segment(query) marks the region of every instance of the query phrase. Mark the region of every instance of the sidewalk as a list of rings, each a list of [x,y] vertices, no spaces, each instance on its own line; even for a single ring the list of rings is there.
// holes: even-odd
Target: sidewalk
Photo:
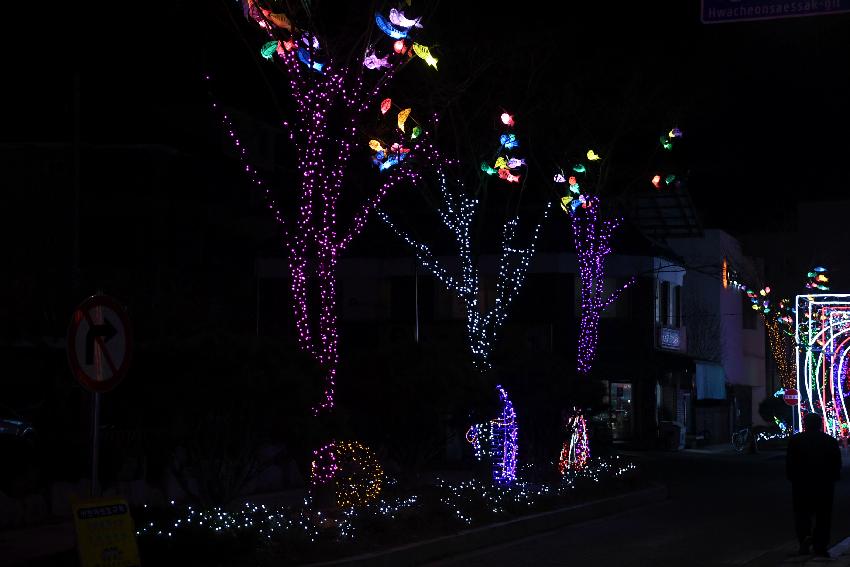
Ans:
[[[11,530],[0,531],[0,567],[35,564],[40,561],[74,550],[76,545],[76,537],[73,522],[69,521],[61,523],[51,524]]]
[[[833,567],[850,567],[850,538],[848,538],[832,547],[829,551],[832,559],[822,558],[814,558],[810,556],[802,556],[790,557],[777,565],[777,567],[818,567],[826,565]]]

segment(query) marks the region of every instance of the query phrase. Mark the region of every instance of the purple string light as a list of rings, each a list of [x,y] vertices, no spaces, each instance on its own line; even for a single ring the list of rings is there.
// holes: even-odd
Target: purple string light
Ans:
[[[320,71],[299,61],[291,42],[279,42],[275,55],[289,77],[289,94],[295,103],[295,118],[281,123],[287,130],[297,153],[297,209],[290,215],[284,216],[274,199],[271,190],[248,161],[247,151],[237,135],[229,116],[221,111],[222,123],[252,184],[260,189],[275,219],[283,229],[282,247],[287,251],[295,323],[300,347],[318,362],[324,373],[324,393],[315,411],[332,409],[338,363],[337,266],[340,255],[365,226],[372,211],[376,209],[385,195],[401,181],[415,178],[413,173],[397,167],[355,213],[349,226],[339,236],[337,212],[352,148],[359,140],[361,125],[369,123],[368,113],[376,106],[381,92],[394,76],[394,71],[405,59],[400,60],[378,78],[374,86],[367,87],[363,79],[362,67],[358,62],[349,68],[335,66],[330,59]],[[274,28],[259,11],[249,15],[272,39],[276,39]],[[312,34],[307,34],[310,50],[318,51],[321,45]],[[314,288],[318,293],[318,301],[310,301]],[[219,111],[219,103],[212,101],[213,110]],[[331,114],[335,116],[333,125],[329,119]]]
[[[606,297],[604,293],[604,260],[612,251],[609,245],[610,237],[619,224],[619,219],[600,220],[597,213],[599,202],[598,197],[588,198],[587,207],[579,207],[572,213],[572,227],[579,270],[581,306],[581,313],[577,355],[577,370],[580,375],[586,376],[590,373],[596,354],[599,323],[602,311],[617,299],[622,291],[635,282],[633,277],[621,287]]]

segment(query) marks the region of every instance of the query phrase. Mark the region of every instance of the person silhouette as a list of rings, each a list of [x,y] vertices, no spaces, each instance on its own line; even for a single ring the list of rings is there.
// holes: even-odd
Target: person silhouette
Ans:
[[[786,461],[786,474],[792,485],[792,499],[796,533],[799,543],[799,554],[808,555],[810,543],[815,556],[830,557],[827,548],[829,542],[835,482],[839,480],[841,467],[841,455],[838,443],[832,436],[824,433],[823,417],[815,413],[807,413],[803,419],[803,431],[792,436],[788,443]],[[812,515],[815,519],[813,532],[811,523]]]

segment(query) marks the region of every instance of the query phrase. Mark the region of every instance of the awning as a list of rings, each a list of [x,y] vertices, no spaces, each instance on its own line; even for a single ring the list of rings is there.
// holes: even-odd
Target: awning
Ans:
[[[725,376],[725,372],[720,364],[695,361],[696,371],[696,399],[726,399]]]

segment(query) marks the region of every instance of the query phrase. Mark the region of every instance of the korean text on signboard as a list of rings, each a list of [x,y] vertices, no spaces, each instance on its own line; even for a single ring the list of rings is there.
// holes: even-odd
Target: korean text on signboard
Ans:
[[[845,12],[850,12],[850,0],[701,0],[701,16],[702,22],[707,24],[754,20],[761,20],[822,15]]]

